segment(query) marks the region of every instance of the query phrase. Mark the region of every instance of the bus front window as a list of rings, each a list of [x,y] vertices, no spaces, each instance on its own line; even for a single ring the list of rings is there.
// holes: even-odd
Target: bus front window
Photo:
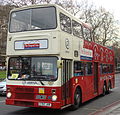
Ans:
[[[36,78],[42,80],[49,80],[47,81],[51,80],[49,81],[54,80],[58,79],[57,78],[57,58],[55,57],[49,58],[51,57],[34,57],[33,59],[32,57],[31,63],[32,61],[31,65],[32,63],[31,68],[31,78],[34,78],[32,79]]]
[[[57,58],[55,57],[31,57],[33,58],[28,57],[28,58],[19,57],[17,58],[10,58],[9,61],[8,75],[8,79],[12,79],[13,81],[13,79],[18,80],[24,79],[33,80],[38,80],[49,81],[53,81],[57,80]]]
[[[42,30],[55,29],[57,24],[56,23],[56,14],[55,7],[40,7],[38,8],[34,8],[22,10],[17,11],[13,11],[11,14],[10,22],[10,26],[9,31],[12,32],[20,32],[24,31],[37,30]]]

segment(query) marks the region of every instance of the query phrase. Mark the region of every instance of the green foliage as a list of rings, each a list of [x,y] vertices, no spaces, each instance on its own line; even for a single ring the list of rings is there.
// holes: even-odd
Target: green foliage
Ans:
[[[0,79],[6,78],[6,71],[0,71]]]

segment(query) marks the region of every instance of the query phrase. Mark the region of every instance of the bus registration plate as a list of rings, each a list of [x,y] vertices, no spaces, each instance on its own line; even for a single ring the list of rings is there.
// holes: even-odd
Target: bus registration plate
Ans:
[[[38,103],[39,106],[44,106],[51,107],[51,103]]]

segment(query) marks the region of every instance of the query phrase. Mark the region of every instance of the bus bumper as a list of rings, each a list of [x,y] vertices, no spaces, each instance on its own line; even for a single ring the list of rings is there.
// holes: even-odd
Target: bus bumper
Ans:
[[[44,108],[58,109],[61,109],[61,102],[57,102],[47,101],[36,101],[32,100],[28,101],[27,99],[27,101],[25,100],[11,99],[6,99],[6,104],[9,105],[21,106],[30,107]]]

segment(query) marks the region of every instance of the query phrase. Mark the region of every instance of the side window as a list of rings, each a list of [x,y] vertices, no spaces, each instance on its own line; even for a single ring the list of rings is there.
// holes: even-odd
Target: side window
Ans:
[[[83,35],[85,40],[92,41],[91,37],[91,33],[89,29],[84,27],[83,28]]]
[[[66,32],[71,34],[72,30],[71,32],[71,19],[67,16],[61,13],[60,14],[60,25],[62,30]]]
[[[73,31],[73,35],[78,37],[82,38],[82,28],[81,24],[73,20],[72,21],[72,25]]]
[[[110,73],[113,73],[114,71],[114,67],[111,63],[110,65]]]
[[[87,62],[86,65],[85,69],[86,75],[92,75],[92,71],[93,67],[92,62]]]
[[[114,66],[111,64],[101,64],[101,74],[113,73],[114,69]]]
[[[74,62],[74,76],[83,76],[84,74],[84,63],[80,62]]]
[[[107,72],[107,64],[102,64],[102,74],[108,73]]]

